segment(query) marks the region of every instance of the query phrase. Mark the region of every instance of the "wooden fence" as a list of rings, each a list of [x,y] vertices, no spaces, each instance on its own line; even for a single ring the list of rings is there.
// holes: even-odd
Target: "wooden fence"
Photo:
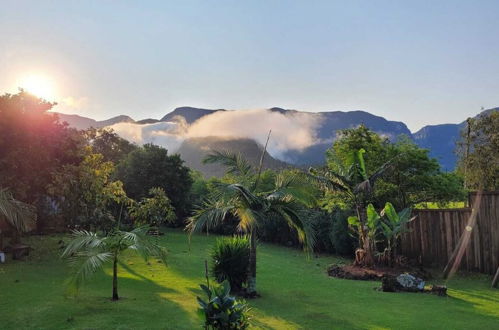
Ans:
[[[450,259],[464,232],[471,230],[470,240],[467,246],[460,265],[461,270],[476,271],[489,274],[494,274],[499,266],[499,192],[486,192],[481,194],[480,202],[478,193],[470,193],[469,198],[470,208],[454,209],[439,209],[415,210],[414,215],[418,216],[409,226],[411,231],[403,235],[400,246],[402,254],[411,259],[419,260],[424,266],[433,267],[444,267]],[[469,226],[473,207],[477,207],[476,214],[476,222],[473,227]]]

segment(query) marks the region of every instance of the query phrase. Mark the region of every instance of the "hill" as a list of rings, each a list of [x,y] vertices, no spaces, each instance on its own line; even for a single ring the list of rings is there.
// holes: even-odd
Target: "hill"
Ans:
[[[263,148],[252,139],[236,138],[225,138],[210,136],[212,137],[194,138],[187,139],[183,142],[177,152],[190,168],[200,171],[205,177],[218,176],[223,176],[225,172],[225,168],[218,164],[203,164],[202,161],[212,150],[227,150],[240,152],[254,167],[258,166]],[[274,158],[267,152],[264,157],[263,169],[281,169],[291,166],[288,164]]]

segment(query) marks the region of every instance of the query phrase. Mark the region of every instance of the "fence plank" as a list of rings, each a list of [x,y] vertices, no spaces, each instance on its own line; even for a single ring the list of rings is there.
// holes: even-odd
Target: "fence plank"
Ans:
[[[410,259],[420,260],[424,266],[436,266],[441,267],[445,266],[459,242],[462,235],[469,223],[472,211],[469,207],[460,209],[440,209],[414,210],[415,220],[409,225],[410,231],[403,236],[400,248],[403,254]],[[460,269],[472,271],[477,271],[490,274],[494,274],[499,266],[499,192],[487,192],[482,193],[475,226],[472,229],[471,237],[460,265]],[[471,193],[469,197],[470,205],[476,205],[478,193]]]

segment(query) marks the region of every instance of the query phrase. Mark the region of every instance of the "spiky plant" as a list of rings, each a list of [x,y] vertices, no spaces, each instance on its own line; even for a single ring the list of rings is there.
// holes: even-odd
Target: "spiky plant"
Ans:
[[[86,280],[98,270],[102,268],[108,262],[112,262],[113,267],[112,288],[112,300],[118,300],[118,264],[124,251],[129,250],[134,251],[147,261],[149,256],[153,256],[158,257],[166,266],[166,250],[162,247],[152,242],[152,238],[146,234],[150,226],[142,226],[128,232],[127,231],[115,230],[104,236],[100,236],[96,233],[83,230],[74,230],[72,234],[73,238],[64,251],[62,255],[63,258],[69,258],[71,263],[74,268],[74,272],[69,281],[69,288],[77,291]]]
[[[249,257],[249,241],[247,237],[225,237],[217,239],[217,240],[211,253],[212,263],[212,272],[217,282],[221,283],[226,280],[230,283],[231,290],[236,293],[240,291],[243,285],[247,280]]]

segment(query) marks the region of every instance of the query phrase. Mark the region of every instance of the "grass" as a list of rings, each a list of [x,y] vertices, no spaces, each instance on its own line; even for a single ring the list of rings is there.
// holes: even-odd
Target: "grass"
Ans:
[[[201,294],[198,284],[204,282],[204,262],[214,241],[214,236],[193,236],[190,252],[186,235],[179,231],[170,231],[159,239],[170,249],[168,268],[154,259],[147,263],[134,256],[127,257],[119,271],[119,287],[122,298],[118,303],[110,301],[111,291],[110,267],[95,275],[76,298],[65,297],[63,284],[69,273],[69,269],[59,257],[58,243],[60,236],[33,237],[26,239],[35,249],[27,261],[9,261],[0,265],[0,328],[5,329],[191,329],[200,328],[195,296]],[[284,247],[262,244],[258,252],[258,286],[262,297],[249,302],[252,308],[254,327],[271,329],[497,329],[499,325],[499,290],[490,288],[490,277],[481,275],[460,276],[448,282],[450,296],[446,298],[423,294],[401,293],[385,293],[374,290],[380,283],[343,280],[328,277],[325,273],[327,265],[340,260],[330,256],[307,259],[302,252]]]

